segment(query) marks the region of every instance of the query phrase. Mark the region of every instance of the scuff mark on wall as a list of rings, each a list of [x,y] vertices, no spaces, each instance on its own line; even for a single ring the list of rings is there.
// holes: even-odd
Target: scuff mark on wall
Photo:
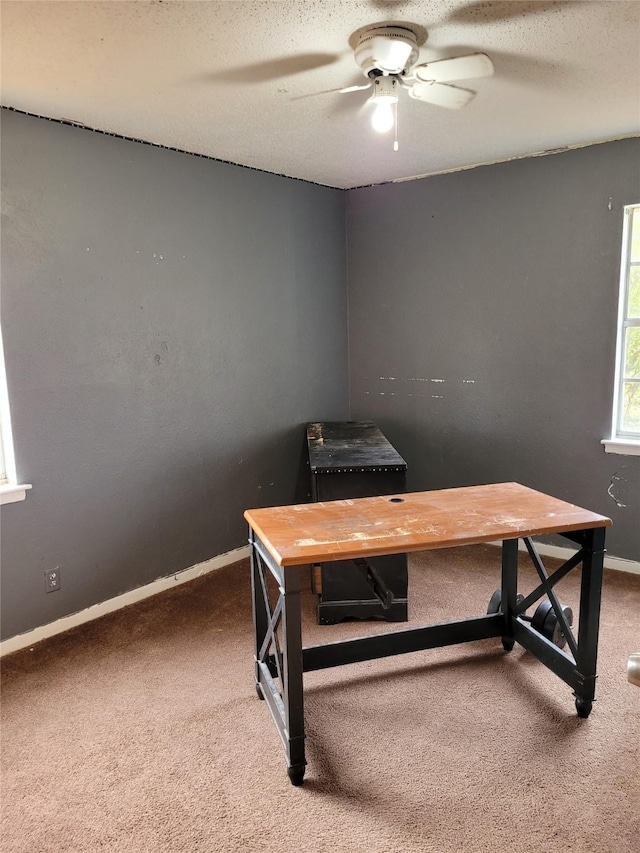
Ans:
[[[619,508],[624,508],[627,506],[624,502],[623,504],[614,493],[614,489],[618,481],[623,481],[626,479],[619,474],[627,467],[623,466],[619,471],[615,472],[612,476],[610,484],[607,490],[607,493],[616,504]]]
[[[404,390],[397,392],[388,390],[388,384],[385,391],[366,390],[361,393],[366,396],[370,396],[373,394],[380,396],[404,396],[413,398],[418,397],[433,399],[443,399],[443,394],[424,394],[406,391],[407,383],[431,383],[442,385],[449,381],[445,378],[409,377],[386,376],[381,375],[378,380],[385,383],[390,382],[397,382],[398,384],[390,387],[401,388]],[[476,384],[477,380],[470,378],[460,378],[462,379],[450,380],[457,383],[468,384]],[[419,388],[422,386],[410,386],[409,387]],[[362,378],[367,382],[367,377]]]

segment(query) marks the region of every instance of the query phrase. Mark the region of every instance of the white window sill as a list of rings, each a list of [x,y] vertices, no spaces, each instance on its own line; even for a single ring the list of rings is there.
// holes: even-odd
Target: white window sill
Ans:
[[[8,484],[2,484],[0,487],[0,505],[25,500],[27,490],[33,487],[29,484],[18,485]]]
[[[605,439],[600,442],[604,445],[606,453],[610,453],[626,455],[640,455],[640,440],[630,439]]]

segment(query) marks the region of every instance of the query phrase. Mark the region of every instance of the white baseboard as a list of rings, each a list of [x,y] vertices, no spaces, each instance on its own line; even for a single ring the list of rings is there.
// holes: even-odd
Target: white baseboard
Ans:
[[[628,572],[634,574],[640,574],[640,562],[605,555],[604,562],[604,567],[618,571]],[[571,549],[547,544],[536,541],[535,544],[536,549],[541,556],[547,556],[557,558],[565,561],[571,557],[575,551]],[[526,551],[526,546],[523,540],[519,538],[518,550],[522,551]],[[487,543],[501,548],[502,543],[496,541]]]
[[[245,558],[249,557],[249,547],[245,546],[215,557],[168,577],[159,578],[147,585],[135,589],[48,624],[0,642],[0,657],[30,646],[43,640],[142,600]],[[605,568],[636,574],[640,574],[640,563],[606,555],[604,562]],[[575,552],[569,549],[536,542],[536,549],[541,556],[548,556],[566,560]],[[523,541],[519,540],[519,550],[527,551]],[[489,542],[490,545],[501,546],[502,542]]]
[[[167,577],[159,578],[150,583],[75,613],[6,640],[0,643],[0,657],[30,646],[43,640],[147,598],[248,557],[250,547],[244,546],[223,554]]]

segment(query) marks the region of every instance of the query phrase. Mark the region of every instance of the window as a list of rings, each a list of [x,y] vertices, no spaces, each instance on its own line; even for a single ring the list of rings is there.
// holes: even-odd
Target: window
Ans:
[[[640,204],[625,206],[624,213],[617,339],[616,366],[611,439],[603,441],[607,452],[640,454]]]
[[[23,500],[30,485],[18,485],[13,446],[9,406],[1,330],[0,328],[0,504],[8,503]]]

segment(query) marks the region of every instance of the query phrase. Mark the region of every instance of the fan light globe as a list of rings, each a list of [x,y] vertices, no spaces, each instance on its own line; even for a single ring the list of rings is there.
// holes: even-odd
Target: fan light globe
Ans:
[[[382,102],[377,104],[372,117],[371,122],[373,129],[380,133],[385,133],[389,131],[393,128],[395,119],[393,105],[389,102]]]
[[[379,77],[374,80],[374,91],[368,102],[374,105],[374,110],[371,121],[373,129],[380,133],[386,133],[394,127],[395,121],[395,105],[398,101],[398,95],[396,89],[396,80],[391,77],[384,77]]]

